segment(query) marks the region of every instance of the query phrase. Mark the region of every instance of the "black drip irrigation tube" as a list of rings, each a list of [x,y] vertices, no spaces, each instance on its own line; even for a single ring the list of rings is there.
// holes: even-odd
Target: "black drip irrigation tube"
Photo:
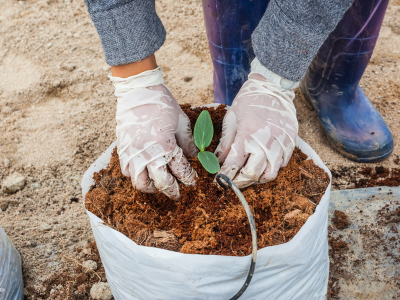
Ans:
[[[249,272],[245,282],[241,288],[230,300],[236,300],[241,297],[248,287],[252,279],[255,270],[257,255],[257,234],[254,219],[248,204],[243,195],[238,188],[227,176],[222,174],[217,174],[216,179],[220,186],[227,190],[228,190],[227,184],[231,187],[241,202],[245,209],[247,216],[249,220],[252,237],[252,251],[251,262]],[[226,183],[222,182],[225,181]]]

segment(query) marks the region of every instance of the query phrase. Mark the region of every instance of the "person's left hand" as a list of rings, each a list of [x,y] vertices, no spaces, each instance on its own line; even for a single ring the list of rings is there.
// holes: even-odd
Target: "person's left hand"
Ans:
[[[296,86],[295,82],[289,81],[269,71],[256,60],[252,65],[252,71],[233,102],[223,121],[223,131],[220,143],[215,152],[219,160],[223,164],[219,173],[226,174],[240,189],[253,184],[261,184],[275,179],[280,168],[286,166],[292,154],[297,141],[298,131],[298,125],[295,108],[293,104],[294,94],[292,89]],[[282,85],[288,88],[284,89]]]
[[[189,119],[164,83],[161,67],[126,78],[110,77],[116,88],[115,94],[118,98],[116,117],[117,124],[116,128],[119,158],[123,175],[131,177],[132,185],[138,190],[145,193],[153,193],[160,191],[172,199],[179,200],[181,196],[177,180],[188,186],[196,184],[197,174],[188,161],[186,157],[195,156],[198,151],[193,138]]]

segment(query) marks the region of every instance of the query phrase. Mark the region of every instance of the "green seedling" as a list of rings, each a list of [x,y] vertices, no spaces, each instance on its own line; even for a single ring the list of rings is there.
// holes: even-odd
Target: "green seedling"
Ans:
[[[203,166],[209,173],[214,174],[220,170],[220,166],[217,157],[213,153],[203,150],[210,145],[213,137],[214,131],[212,121],[210,115],[208,111],[204,110],[199,116],[196,122],[194,130],[194,138],[196,146],[198,147],[200,151],[198,154],[198,158]]]

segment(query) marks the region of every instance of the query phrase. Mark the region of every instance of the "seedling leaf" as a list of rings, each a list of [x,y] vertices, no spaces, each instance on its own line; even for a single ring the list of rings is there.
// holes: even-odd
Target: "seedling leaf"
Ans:
[[[212,121],[210,115],[208,111],[204,110],[205,111],[202,111],[197,120],[195,125],[194,132],[194,138],[196,146],[201,150],[199,151],[204,151],[205,148],[209,146],[212,140],[214,132],[213,127]]]
[[[203,166],[209,173],[213,174],[217,173],[220,169],[220,164],[219,166],[218,158],[212,153],[208,151],[198,152],[198,158],[199,160]]]

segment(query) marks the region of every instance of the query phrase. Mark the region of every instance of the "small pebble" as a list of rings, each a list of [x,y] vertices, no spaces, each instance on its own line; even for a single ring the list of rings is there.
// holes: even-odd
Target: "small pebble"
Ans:
[[[48,48],[52,47],[53,44],[52,43],[48,43],[47,45],[47,49]]]
[[[8,201],[4,200],[0,201],[0,208],[2,211],[6,211],[9,205]]]
[[[74,70],[75,68],[76,70],[76,65],[72,64],[65,64],[67,65],[63,65],[62,68],[64,70],[70,71],[70,72]]]
[[[11,194],[15,193],[18,191],[23,189],[26,183],[26,180],[24,176],[19,174],[20,173],[13,173],[13,174],[7,177],[2,183],[3,189],[6,193]]]
[[[392,58],[390,56],[388,59],[387,57],[387,62],[392,62]]]
[[[37,189],[41,187],[41,185],[37,182],[36,182],[32,184],[32,187],[35,189]]]
[[[84,255],[90,255],[91,253],[91,248],[86,248],[84,249],[83,249],[81,253]]]
[[[71,50],[71,51],[75,51],[77,48],[75,45]]]
[[[11,166],[11,163],[9,159],[5,159],[4,162],[4,166],[7,168]]]
[[[83,126],[79,127],[80,132],[81,131],[85,130],[85,127],[81,127]]]
[[[2,108],[1,112],[6,115],[12,113],[12,108],[7,106],[6,106]]]
[[[41,226],[40,224],[39,231],[43,232],[48,231],[52,229],[52,226],[48,224],[42,224]]]
[[[84,262],[83,265],[85,267],[91,270],[96,271],[98,267],[97,262],[96,262],[92,260],[88,260]],[[87,269],[86,271],[88,271]]]
[[[113,296],[109,284],[104,282],[100,282],[94,284],[91,289],[90,292],[91,297],[97,300],[111,300]]]

